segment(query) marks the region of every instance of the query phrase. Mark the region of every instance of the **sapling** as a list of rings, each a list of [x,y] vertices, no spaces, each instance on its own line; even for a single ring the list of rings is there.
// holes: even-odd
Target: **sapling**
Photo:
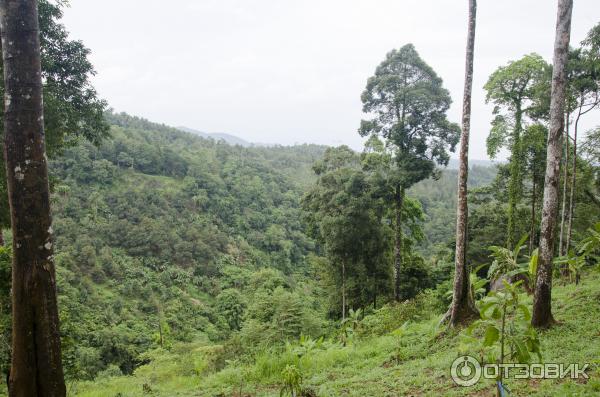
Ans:
[[[298,368],[294,365],[287,365],[284,369],[281,374],[282,380],[282,385],[280,391],[280,397],[286,396],[297,397],[301,395],[302,389],[301,385],[302,381],[302,376]]]
[[[475,322],[468,327],[463,335],[464,341],[468,343],[462,347],[470,350],[474,347],[480,354],[480,362],[485,363],[496,363],[500,364],[508,362],[523,363],[530,363],[534,354],[541,361],[541,354],[539,338],[537,333],[530,323],[531,315],[529,307],[519,301],[519,287],[522,281],[512,283],[502,280],[504,286],[503,290],[492,292],[478,303],[481,319]],[[497,386],[497,396],[502,395],[504,389],[503,380],[503,371],[498,371]]]

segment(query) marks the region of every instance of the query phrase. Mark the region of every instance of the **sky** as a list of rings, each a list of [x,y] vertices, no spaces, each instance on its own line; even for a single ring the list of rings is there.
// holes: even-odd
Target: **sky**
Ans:
[[[91,59],[98,73],[92,80],[99,93],[116,110],[174,126],[184,126],[207,132],[227,132],[251,142],[274,144],[315,143],[330,145],[346,144],[357,150],[361,149],[363,140],[356,131],[363,116],[360,97],[368,78],[390,50],[412,42],[423,59],[437,72],[452,95],[453,104],[448,114],[450,121],[460,122],[463,91],[467,17],[467,0],[263,0],[95,0],[72,0],[63,20],[72,38],[81,40],[92,50]],[[551,62],[553,50],[557,0],[478,0],[470,158],[487,159],[485,143],[492,117],[492,106],[485,104],[484,84],[495,68],[535,51]],[[597,0],[574,0],[571,45],[578,45],[592,26],[600,21],[600,5]],[[581,123],[583,131],[600,124],[600,111],[587,116]]]

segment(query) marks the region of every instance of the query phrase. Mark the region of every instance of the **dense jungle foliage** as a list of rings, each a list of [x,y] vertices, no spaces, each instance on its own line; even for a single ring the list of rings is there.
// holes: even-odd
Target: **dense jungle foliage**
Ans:
[[[92,379],[104,370],[128,374],[144,362],[143,353],[162,344],[169,345],[177,341],[230,341],[238,349],[257,349],[279,343],[302,334],[319,336],[330,328],[339,311],[330,302],[337,302],[335,291],[327,291],[327,283],[317,271],[325,262],[315,241],[307,236],[299,204],[308,185],[315,180],[311,165],[324,154],[325,148],[315,145],[246,148],[218,142],[123,114],[107,114],[111,126],[111,137],[98,147],[85,142],[66,149],[52,164],[54,227],[56,236],[59,296],[67,373],[72,379]],[[414,196],[421,200],[425,215],[423,247],[436,245],[444,253],[452,235],[452,208],[455,204],[454,170],[446,170],[439,181],[425,181],[414,188]],[[434,287],[437,282],[450,279],[446,271],[423,261],[420,271],[423,275],[436,274],[432,281],[422,280],[423,285]],[[480,185],[493,179],[494,168],[473,168],[474,184]],[[8,289],[9,256],[4,254],[2,264],[4,292]]]

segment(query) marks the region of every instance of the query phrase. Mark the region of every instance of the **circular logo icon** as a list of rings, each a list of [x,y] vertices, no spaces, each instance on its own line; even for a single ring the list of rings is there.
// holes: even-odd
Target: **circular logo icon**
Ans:
[[[451,368],[451,377],[456,384],[460,386],[471,386],[477,383],[481,377],[482,373],[482,369],[480,363],[472,356],[465,355],[457,358],[453,361]]]

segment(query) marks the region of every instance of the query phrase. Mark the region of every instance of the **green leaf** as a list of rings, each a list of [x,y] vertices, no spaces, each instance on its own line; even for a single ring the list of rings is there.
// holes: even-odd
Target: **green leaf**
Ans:
[[[537,271],[539,255],[539,250],[537,247],[533,252],[530,259],[529,264],[528,271],[530,275],[530,276],[534,277],[537,275]]]
[[[515,354],[518,362],[521,363],[527,363],[531,361],[531,356],[525,344],[520,340],[517,339],[513,340],[513,345],[515,349]]]
[[[525,242],[528,238],[528,234],[524,234],[519,241],[515,247],[513,252],[514,258],[516,261],[519,254],[524,247],[524,244]]]
[[[488,327],[486,328],[483,345],[486,346],[492,346],[499,338],[500,333],[498,329],[493,325],[488,325]]]
[[[520,309],[522,313],[525,321],[530,321],[531,319],[531,314],[529,309],[526,305],[522,304],[519,304],[518,307],[519,311]]]
[[[491,317],[495,319],[500,319],[502,315],[501,310],[500,311],[499,307],[494,307],[494,309],[492,313]]]

